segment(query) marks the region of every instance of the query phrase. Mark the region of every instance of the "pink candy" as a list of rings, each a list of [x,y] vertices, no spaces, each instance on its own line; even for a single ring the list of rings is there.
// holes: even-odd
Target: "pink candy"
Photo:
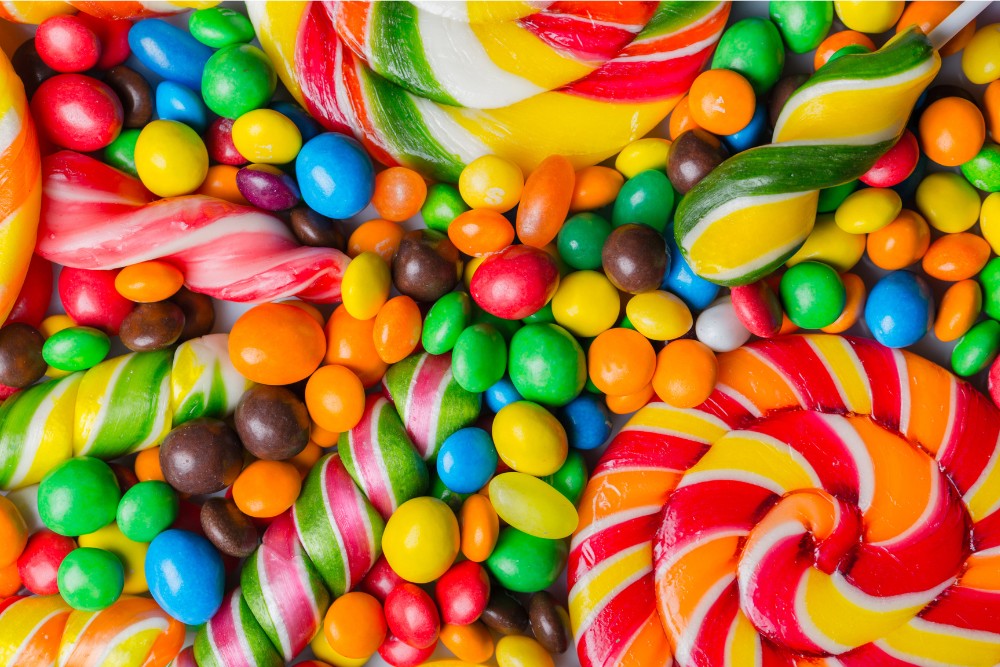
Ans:
[[[486,259],[477,269],[470,284],[470,292],[473,299],[483,310],[500,318],[516,320],[529,316],[544,306],[552,298],[559,284],[559,273],[555,262],[545,251],[526,245],[512,245]]]

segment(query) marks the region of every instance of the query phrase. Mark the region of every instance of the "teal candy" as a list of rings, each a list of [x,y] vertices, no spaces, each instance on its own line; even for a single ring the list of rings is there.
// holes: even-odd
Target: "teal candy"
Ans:
[[[210,47],[217,49],[234,44],[251,42],[255,36],[253,25],[247,17],[240,13],[231,9],[220,7],[214,7],[195,11],[189,16],[188,27],[191,35],[200,42]]]
[[[1000,352],[1000,322],[993,320],[985,320],[972,327],[959,341],[953,350],[951,361],[954,372],[961,377],[970,377],[988,368],[997,357]]]
[[[461,213],[470,210],[468,205],[463,200],[457,188],[453,185],[445,183],[438,183],[429,187],[427,195],[421,213],[427,226],[431,229],[446,233],[451,222]]]
[[[806,53],[818,47],[828,34],[833,23],[833,3],[828,0],[771,0],[769,10],[770,18],[777,26],[790,50],[800,54]]]
[[[46,340],[43,346],[42,354],[45,361],[54,368],[64,371],[78,371],[88,369],[98,364],[107,356],[111,345],[109,337],[102,331],[89,327],[70,327],[55,333]]]
[[[1000,146],[988,140],[975,157],[961,166],[962,173],[973,186],[982,191],[989,192],[995,192],[1000,191]]]
[[[504,338],[496,328],[489,324],[476,324],[465,329],[459,337],[452,352],[452,370],[457,383],[468,391],[473,393],[484,392],[505,376],[507,364],[507,346]]]
[[[574,215],[567,220],[561,229],[557,237],[557,245],[561,258],[571,267],[578,270],[599,270],[602,265],[601,253],[604,243],[612,230],[611,225],[602,216],[588,212]]]
[[[40,516],[46,527],[58,534],[73,537],[92,533],[115,521],[120,492],[117,480],[111,468],[101,460],[85,456],[68,460],[51,470],[42,480],[39,486],[37,504]]]
[[[150,543],[159,533],[169,528],[177,517],[179,506],[177,494],[167,483],[155,479],[138,483],[126,491],[119,502],[116,516],[117,524],[123,535],[134,542]]]
[[[817,208],[818,213],[827,213],[835,211],[843,202],[848,196],[856,190],[861,181],[853,180],[843,184],[820,190]]]
[[[553,474],[542,479],[554,488],[574,505],[578,507],[589,478],[589,472],[587,463],[581,451],[572,448],[568,453],[566,460],[562,466]]]
[[[135,164],[135,146],[141,130],[137,129],[125,129],[103,150],[103,157],[105,162],[115,168],[137,178],[138,174]]]
[[[68,604],[75,609],[83,611],[99,611],[109,606],[120,598],[124,584],[124,569],[120,560],[109,551],[93,548],[78,548],[67,554],[60,564],[57,573],[59,593]]]
[[[533,536],[509,526],[501,530],[495,549],[486,561],[486,567],[501,586],[509,590],[522,593],[531,593],[546,589],[558,579],[566,563],[568,552],[566,540],[551,540]]]
[[[454,346],[464,329],[470,324],[472,303],[468,293],[455,291],[444,295],[433,304],[427,313],[424,322],[421,337],[421,341],[425,350],[432,354],[443,354],[449,352]]]
[[[585,384],[587,376],[585,358],[582,347],[568,331],[556,324],[529,324],[519,330],[511,340],[508,365],[511,380],[517,390],[525,400],[538,402],[551,406],[561,406],[567,404],[579,395]]]
[[[238,118],[249,111],[266,106],[276,88],[276,74],[267,56],[259,48],[244,44],[226,46],[209,58],[205,66],[201,87],[202,95],[207,106],[218,115],[233,119]]]
[[[749,81],[758,96],[764,95],[777,83],[784,67],[784,47],[777,27],[770,20],[757,17],[752,17],[741,20],[731,26],[723,33],[712,61],[712,69],[727,69],[740,73]]]
[[[611,223],[616,227],[631,223],[644,224],[662,233],[666,229],[674,204],[674,191],[664,170],[647,170],[637,174],[626,181],[619,192],[614,204]]]

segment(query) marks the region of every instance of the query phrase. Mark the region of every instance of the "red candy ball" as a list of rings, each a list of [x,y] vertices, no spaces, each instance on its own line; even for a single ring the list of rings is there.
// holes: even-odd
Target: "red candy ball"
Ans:
[[[53,270],[51,262],[37,255],[33,255],[20,292],[5,323],[23,322],[37,329],[45,316],[51,299],[53,287]]]
[[[430,658],[434,651],[436,644],[424,649],[418,649],[411,646],[397,637],[390,634],[378,650],[380,657],[386,662],[394,667],[415,667],[422,664]]]
[[[441,624],[439,614],[432,598],[420,587],[408,582],[395,588],[385,600],[384,607],[387,625],[393,635],[414,648],[423,649],[434,646],[438,638]]]
[[[21,389],[12,387],[6,385],[0,384],[0,403],[16,393]]]
[[[397,587],[407,582],[391,568],[383,555],[369,571],[359,585],[358,590],[368,593],[383,603],[391,592]]]
[[[128,34],[133,22],[126,19],[102,19],[81,12],[75,16],[82,23],[96,34],[101,44],[101,54],[97,64],[98,69],[109,69],[125,62],[131,52],[128,43]]]
[[[559,284],[559,273],[555,261],[545,251],[526,245],[512,245],[489,257],[478,267],[471,281],[470,292],[473,299],[483,310],[500,318],[518,320],[533,314],[545,305],[553,296]]]
[[[465,561],[450,568],[436,583],[435,593],[444,623],[451,625],[468,625],[478,620],[487,606],[490,594],[490,580],[485,570],[479,563],[472,561]]]
[[[62,560],[77,547],[74,539],[43,529],[30,536],[23,551],[17,560],[17,569],[23,583],[28,590],[37,595],[50,595],[58,593],[57,572]]]
[[[31,111],[44,136],[57,145],[74,150],[86,152],[99,150],[110,144],[120,133],[123,122],[123,109],[120,101],[110,87],[94,78],[78,74],[60,74],[46,80],[39,87],[31,101]]]
[[[770,338],[775,336],[780,332],[783,321],[783,310],[780,300],[774,291],[763,279],[750,285],[731,287],[732,304],[737,316],[748,331],[761,338]]]
[[[101,43],[96,33],[76,16],[60,15],[46,19],[38,26],[35,37],[35,46],[43,62],[58,72],[82,72],[92,68],[98,63],[101,53]]]
[[[241,154],[235,146],[232,136],[233,119],[221,117],[213,121],[204,134],[204,140],[210,159],[215,162],[235,166],[241,166],[247,164],[248,160]]]
[[[111,335],[117,335],[122,322],[134,307],[134,303],[120,295],[114,286],[118,270],[99,271],[95,270],[75,269],[66,267],[60,274],[58,284],[58,292],[65,311],[79,326],[88,326],[100,329]]]
[[[1000,357],[994,361],[990,369],[988,377],[988,391],[994,403],[997,407],[1000,407]]]
[[[908,130],[904,130],[903,134],[898,142],[875,163],[860,179],[864,183],[872,187],[887,188],[892,187],[904,181],[914,171],[920,156],[919,143],[914,134]]]

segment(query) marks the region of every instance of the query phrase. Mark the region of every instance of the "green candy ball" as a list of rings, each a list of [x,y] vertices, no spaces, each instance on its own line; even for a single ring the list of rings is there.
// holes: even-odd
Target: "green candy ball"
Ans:
[[[979,279],[983,287],[983,312],[988,316],[996,320],[1000,320],[1000,257],[995,257],[989,261],[979,275]]]
[[[806,53],[818,47],[828,34],[833,22],[833,3],[828,0],[790,0],[780,1],[772,0],[769,4],[770,19],[776,24],[790,50],[799,54]]]
[[[567,404],[579,395],[585,385],[587,373],[584,352],[580,345],[568,331],[557,324],[528,324],[519,330],[511,340],[508,365],[511,380],[523,399],[551,406],[561,406]]]
[[[115,521],[120,495],[118,483],[112,470],[106,463],[96,458],[84,456],[67,460],[46,474],[39,485],[37,503],[38,510],[43,523],[54,532],[66,536],[74,537],[91,533]]]
[[[516,332],[521,328],[522,324],[520,320],[508,320],[494,315],[485,311],[477,305],[473,304],[473,324],[489,324],[495,327],[501,334],[505,340],[510,341]]]
[[[446,353],[454,347],[460,335],[470,323],[472,307],[471,300],[467,293],[458,291],[446,294],[437,300],[428,311],[424,321],[421,337],[422,345],[428,353],[437,355]]]
[[[578,270],[601,270],[602,262],[601,252],[604,244],[612,230],[611,225],[602,217],[594,213],[580,213],[569,218],[562,227],[557,237],[557,248],[562,259],[571,267]]]
[[[439,182],[429,187],[421,213],[427,226],[432,229],[446,233],[451,222],[460,214],[471,209],[463,200],[456,186]]]
[[[124,129],[109,145],[104,148],[103,155],[104,161],[113,167],[134,177],[139,177],[135,164],[135,151],[136,143],[141,132],[141,129],[132,129]]]
[[[859,180],[853,180],[843,184],[820,190],[817,206],[818,213],[826,213],[835,211],[843,202],[848,196],[856,190],[859,184]]]
[[[612,215],[612,223],[615,228],[629,223],[644,224],[662,233],[665,230],[674,206],[674,191],[664,171],[646,169],[626,181],[619,192],[614,204]]]
[[[817,262],[806,261],[789,268],[782,277],[780,284],[780,291],[784,307],[791,321],[796,325],[804,329],[819,329],[835,322],[842,314],[846,301],[846,291],[842,281],[836,271],[828,265]]]
[[[436,473],[436,466],[430,466],[430,472],[431,482],[429,495],[447,504],[451,509],[457,513],[467,498],[474,494],[470,494],[457,493],[448,488]]]
[[[202,96],[207,106],[218,115],[228,118],[235,119],[252,110],[266,106],[276,88],[276,74],[266,54],[257,47],[244,44],[226,46],[209,58],[204,69],[202,81]]]
[[[765,94],[777,83],[784,67],[785,55],[781,37],[775,24],[766,18],[752,17],[741,20],[729,27],[721,37],[712,61],[712,69],[727,69],[740,73],[749,81],[758,97]]]
[[[507,348],[505,339],[495,327],[489,324],[476,324],[465,329],[459,337],[452,352],[452,373],[457,383],[469,392],[476,393],[485,391],[502,378],[506,372],[507,360]]]
[[[132,541],[146,543],[150,542],[161,532],[169,528],[176,518],[179,510],[179,503],[176,491],[165,482],[153,480],[138,483],[129,489],[122,497],[117,509],[117,524],[122,533]]]
[[[494,550],[485,563],[500,585],[509,590],[524,593],[532,593],[548,588],[558,579],[567,560],[568,548],[565,540],[553,540],[536,537],[508,526],[502,530]]]
[[[560,468],[553,474],[542,479],[575,505],[578,506],[589,478],[589,471],[585,458],[579,450],[571,449],[568,453],[566,460]]]
[[[90,327],[69,327],[53,334],[44,343],[42,353],[44,361],[55,369],[71,372],[89,369],[101,362],[109,354],[111,343],[108,335],[101,331]]]
[[[67,554],[59,566],[57,576],[58,589],[65,602],[73,608],[82,611],[99,611],[113,604],[121,596],[124,584],[124,568],[118,557],[106,550],[94,548],[78,548]]]
[[[951,362],[954,372],[961,377],[969,377],[987,369],[997,357],[1000,352],[1000,322],[993,320],[985,320],[972,327],[959,341],[953,350]]]
[[[253,25],[245,15],[231,9],[218,7],[197,10],[192,13],[189,19],[188,26],[190,32],[193,37],[202,43],[216,49],[235,44],[251,42],[255,36]]]
[[[1000,147],[995,143],[987,141],[975,157],[961,166],[962,173],[973,186],[982,191],[989,192],[995,192],[1000,191]]]
[[[552,308],[551,301],[534,313],[522,319],[523,324],[555,323],[555,320]]]

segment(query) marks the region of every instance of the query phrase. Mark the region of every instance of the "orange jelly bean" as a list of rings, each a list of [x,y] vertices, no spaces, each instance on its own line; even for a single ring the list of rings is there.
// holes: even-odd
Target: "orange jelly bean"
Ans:
[[[483,562],[491,555],[495,547],[499,533],[499,517],[487,495],[472,494],[463,503],[459,514],[461,542],[461,552],[468,560],[476,562]]]
[[[459,250],[467,255],[481,257],[500,251],[512,243],[515,235],[514,228],[503,214],[487,209],[473,209],[459,214],[448,226],[448,237]]]
[[[799,330],[799,327],[788,317],[787,313],[783,313],[782,324],[779,330],[779,335],[785,335],[793,333]]]
[[[989,131],[994,140],[1000,135],[1000,80],[996,80],[989,84],[984,93],[982,102]]]
[[[362,416],[365,403],[364,387],[356,374],[346,367],[334,364],[321,367],[310,378],[305,387],[305,400],[311,419],[329,432],[343,432],[348,431],[358,424]]]
[[[165,481],[165,477],[160,466],[159,457],[159,447],[155,447],[139,452],[134,462],[134,470],[137,478],[141,481]]]
[[[655,393],[651,382],[637,392],[625,395],[608,395],[605,397],[607,406],[612,413],[622,415],[630,414],[636,411],[648,403]]]
[[[327,323],[326,328],[328,343],[325,357],[326,363],[342,365],[355,372],[366,388],[374,387],[381,379],[388,367],[387,363],[380,358],[374,345],[374,334],[375,318],[367,320],[359,320],[350,315],[342,304],[336,308]]]
[[[597,165],[585,167],[576,172],[573,192],[570,204],[570,212],[585,211],[599,209],[614,202],[624,182],[624,176],[618,170],[608,167]]]
[[[314,442],[310,440],[300,453],[288,460],[297,470],[301,478],[304,479],[315,464],[323,454],[322,448]]]
[[[713,351],[707,346],[699,341],[690,339],[678,339],[669,343],[661,349],[657,356],[656,370],[653,377],[652,384],[654,391],[661,400],[675,407],[682,408],[692,408],[704,402],[711,394],[715,387],[718,369],[717,359]]]
[[[410,355],[420,342],[422,327],[422,317],[419,307],[411,297],[403,295],[391,299],[383,305],[376,316],[373,331],[373,340],[377,354],[385,363],[390,364],[400,361]]]
[[[0,496],[0,566],[7,565],[15,562],[23,550],[28,538],[28,530],[23,518],[15,505],[4,496]]]
[[[289,299],[278,303],[295,307],[310,315],[321,327],[325,325],[325,318],[319,309],[314,305],[298,299]]]
[[[986,132],[985,119],[975,104],[963,98],[957,97],[947,97],[938,100],[929,105],[920,117],[919,124],[919,131],[922,149],[928,158],[944,166],[958,166],[970,160],[978,154],[985,141]]]
[[[494,650],[494,642],[489,630],[482,622],[478,621],[464,626],[449,624],[443,626],[439,637],[444,646],[460,660],[475,664],[484,663],[492,657]]]
[[[845,306],[840,316],[831,324],[820,330],[832,334],[843,333],[854,325],[863,314],[866,301],[867,293],[863,279],[853,273],[843,273],[841,277],[846,293]]]
[[[396,166],[384,170],[376,175],[371,203],[380,216],[386,220],[400,222],[415,216],[419,212],[427,197],[427,184],[418,173],[406,167]]]
[[[962,232],[944,235],[932,243],[923,258],[922,267],[929,276],[945,281],[955,282],[971,278],[981,271],[990,257],[991,247],[980,235],[972,233]]]
[[[656,354],[649,340],[635,330],[623,328],[612,328],[603,332],[594,339],[588,352],[588,366],[590,378],[600,391],[611,396],[627,396],[644,390],[652,380],[656,365]]]
[[[896,25],[896,34],[900,33],[912,25],[916,25],[927,35],[962,3],[957,1],[923,0],[919,2],[913,2],[909,3]],[[947,57],[963,49],[974,36],[976,29],[975,20],[964,27],[948,42],[939,50],[941,57]]]
[[[242,205],[250,205],[237,186],[236,177],[239,167],[223,164],[209,166],[205,180],[195,193],[209,196]]]
[[[285,304],[270,303],[257,306],[244,313],[234,324],[230,332],[228,344],[230,357],[236,369],[248,379],[262,384],[285,385],[305,379],[320,365],[326,350],[326,342],[322,328],[311,315],[299,308]]]
[[[357,590],[345,594],[333,601],[325,616],[323,632],[331,648],[339,654],[350,659],[364,659],[373,655],[385,639],[387,632],[387,624],[381,603],[372,595]]]
[[[518,237],[523,244],[541,248],[555,239],[568,214],[573,194],[575,179],[575,171],[569,159],[560,155],[552,155],[543,160],[525,181],[516,217],[516,229]]]
[[[17,594],[22,587],[22,583],[17,566],[16,561],[7,565],[0,566],[0,600]]]
[[[115,278],[115,289],[125,298],[138,303],[151,303],[168,299],[180,290],[184,282],[184,277],[181,271],[169,263],[156,260],[151,260],[124,267]]]
[[[857,31],[847,30],[838,32],[833,33],[821,42],[815,53],[814,60],[814,68],[818,70],[829,61],[830,58],[838,51],[846,46],[855,45],[860,45],[865,47],[872,51],[876,50],[872,40],[866,35]]]
[[[934,332],[936,337],[943,342],[950,342],[964,336],[975,323],[981,311],[982,305],[982,291],[978,282],[974,280],[969,279],[957,282],[948,288],[941,299],[934,325]]]
[[[748,125],[753,116],[756,104],[756,98],[752,87],[745,77],[735,71],[724,69],[712,69],[701,73],[692,84],[688,96],[691,117],[701,128],[718,135],[729,135],[740,131]]]
[[[685,132],[696,129],[702,129],[693,118],[691,114],[689,97],[685,94],[678,102],[672,111],[668,123],[670,138],[674,140]]]
[[[347,253],[352,258],[364,252],[374,252],[390,265],[405,233],[405,229],[399,223],[377,218],[361,224],[349,237],[347,247]]]
[[[269,518],[277,516],[292,506],[298,496],[301,489],[302,478],[294,465],[284,461],[271,461],[259,460],[253,462],[242,471],[233,484],[232,491],[233,500],[241,511],[249,516],[259,518]]]
[[[321,447],[330,447],[338,443],[340,432],[329,431],[323,428],[313,421],[310,430],[310,440],[314,442]]]
[[[904,208],[892,223],[868,234],[866,241],[867,253],[872,262],[881,269],[896,270],[904,268],[920,260],[928,250],[930,243],[930,227],[920,214]]]

